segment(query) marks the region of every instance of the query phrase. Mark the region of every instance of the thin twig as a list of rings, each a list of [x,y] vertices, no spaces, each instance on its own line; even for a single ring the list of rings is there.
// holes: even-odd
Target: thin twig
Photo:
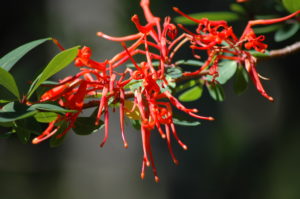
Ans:
[[[273,50],[272,49],[269,53],[268,59],[269,58],[284,57],[285,56],[296,53],[296,52],[300,51],[300,41],[297,42],[293,44],[280,49]]]

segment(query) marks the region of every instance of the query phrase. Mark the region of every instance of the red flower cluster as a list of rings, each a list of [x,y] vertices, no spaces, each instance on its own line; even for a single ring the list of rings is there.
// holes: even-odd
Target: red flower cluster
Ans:
[[[203,50],[207,52],[208,57],[204,64],[196,71],[183,74],[187,76],[198,74],[205,70],[209,70],[208,74],[214,77],[218,75],[218,64],[220,60],[225,59],[234,60],[245,66],[258,90],[266,98],[273,101],[273,98],[267,95],[262,86],[255,68],[256,60],[246,49],[254,49],[262,53],[268,46],[262,43],[264,37],[254,35],[251,25],[264,24],[257,21],[250,22],[240,39],[233,33],[232,28],[224,21],[211,21],[207,19],[193,19],[176,8],[174,10],[184,16],[196,22],[198,26],[195,33],[188,30],[181,25],[177,25],[186,32],[177,37],[178,30],[177,26],[171,23],[170,17],[166,17],[161,25],[160,19],[152,14],[149,8],[149,0],[141,0],[141,4],[147,23],[141,26],[138,15],[134,15],[131,19],[139,33],[122,37],[112,37],[98,31],[98,36],[108,40],[120,42],[125,49],[112,58],[103,62],[98,62],[91,59],[92,50],[87,47],[80,48],[74,64],[81,69],[75,76],[68,77],[62,80],[54,87],[42,95],[38,102],[55,101],[62,107],[77,111],[61,115],[51,122],[46,130],[31,142],[36,144],[54,135],[60,128],[59,123],[63,121],[67,122],[67,127],[59,136],[63,135],[73,128],[76,120],[85,107],[91,104],[98,106],[98,110],[95,125],[99,125],[101,116],[104,115],[105,132],[103,142],[99,145],[102,147],[108,138],[109,114],[109,104],[111,103],[119,105],[121,135],[124,143],[124,148],[128,147],[124,132],[124,115],[137,111],[141,126],[141,136],[143,148],[143,156],[141,177],[144,178],[146,166],[151,166],[155,177],[155,181],[159,181],[151,149],[150,138],[155,129],[159,132],[162,138],[166,139],[167,145],[174,163],[178,163],[171,148],[171,134],[184,150],[188,148],[178,137],[173,119],[172,106],[198,119],[213,120],[213,117],[205,117],[197,115],[198,109],[188,109],[175,98],[168,89],[170,82],[166,76],[166,69],[174,67],[173,60],[174,55],[185,43],[190,42],[190,47],[196,56],[196,51]],[[127,68],[122,72],[117,72],[117,68],[130,61],[135,68]],[[138,64],[133,57],[138,54],[144,55],[145,59]],[[296,14],[267,23],[275,23],[295,16]],[[132,84],[137,85],[134,90],[127,90]],[[127,47],[125,42],[131,41],[131,45]],[[126,107],[126,102],[133,105]],[[158,67],[153,63],[158,62]],[[129,98],[134,98],[130,102]]]
[[[204,18],[199,20],[191,17],[174,7],[173,10],[198,24],[195,34],[179,24],[178,26],[193,37],[190,39],[191,45],[191,49],[196,50],[202,50],[206,51],[208,57],[202,67],[201,67],[196,71],[189,73],[185,73],[186,76],[200,74],[201,72],[210,68],[211,74],[213,77],[218,75],[218,63],[224,59],[234,60],[245,67],[257,89],[264,97],[273,102],[273,98],[267,94],[263,87],[259,78],[259,75],[256,70],[256,58],[243,48],[249,50],[253,49],[259,52],[264,53],[267,47],[267,44],[262,43],[265,39],[264,35],[256,36],[251,26],[258,25],[264,25],[278,23],[289,19],[300,13],[300,11],[294,13],[288,16],[276,19],[264,20],[258,20],[250,21],[239,39],[234,33],[231,26],[228,26],[227,22],[223,21],[211,21]],[[195,54],[196,59],[200,57]]]

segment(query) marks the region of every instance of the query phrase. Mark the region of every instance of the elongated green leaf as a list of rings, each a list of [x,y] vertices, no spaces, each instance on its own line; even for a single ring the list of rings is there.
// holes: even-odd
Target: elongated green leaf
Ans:
[[[224,20],[228,22],[236,21],[240,19],[239,15],[237,13],[231,12],[203,12],[199,13],[189,14],[192,18],[198,19],[207,18],[210,20]],[[175,18],[175,22],[178,23],[188,25],[192,25],[196,24],[195,22],[190,20],[185,17],[181,16]]]
[[[282,2],[284,6],[288,11],[292,13],[297,11],[300,10],[300,1],[298,0],[282,0]]]
[[[46,111],[59,113],[76,112],[75,110],[69,110],[61,107],[57,105],[51,104],[35,104],[31,106],[30,109],[33,110]]]
[[[264,53],[253,50],[248,51],[252,54],[250,55],[252,55],[257,58],[266,58],[270,56],[270,52],[269,51],[265,51]]]
[[[195,121],[181,120],[177,118],[173,118],[173,120],[174,124],[184,126],[197,126],[201,124],[199,121]]]
[[[61,121],[57,126],[59,126],[59,128],[56,133],[52,136],[49,143],[50,145],[50,147],[56,147],[60,146],[63,142],[66,136],[66,133],[64,132],[67,128],[69,124],[69,123],[65,121]]]
[[[181,65],[195,66],[198,67],[202,66],[204,63],[200,61],[196,60],[180,60],[175,63],[176,66]]]
[[[13,134],[15,134],[10,131],[7,132],[0,132],[0,138],[7,138],[11,136]]]
[[[140,120],[136,120],[130,119],[131,124],[134,129],[139,130],[141,129],[141,121]]]
[[[175,89],[176,94],[177,93],[183,91],[192,87],[196,85],[197,84],[202,84],[204,83],[200,80],[191,80],[183,84],[178,85]]]
[[[215,100],[218,101],[224,101],[225,96],[224,93],[223,89],[221,85],[217,83],[209,83],[208,85],[207,83],[207,88],[211,97]]]
[[[182,112],[174,112],[173,115],[173,120],[174,124],[184,126],[197,126],[201,124],[198,120],[187,115],[186,114],[182,114]]]
[[[28,98],[30,98],[34,91],[46,80],[66,67],[75,59],[78,53],[78,50],[79,46],[77,46],[63,51],[54,57],[45,68],[42,72],[33,83],[29,90],[28,94]]]
[[[234,3],[230,4],[230,10],[236,13],[238,13],[244,15],[247,13],[247,12],[243,6],[240,6],[242,5],[237,3]]]
[[[2,68],[7,71],[8,71],[26,54],[34,48],[43,43],[49,40],[51,40],[51,38],[43,38],[45,39],[41,39],[30,42],[23,45],[15,49],[4,56],[0,59],[0,68]]]
[[[257,34],[264,34],[274,32],[281,28],[282,28],[282,24],[274,24],[270,25],[262,27],[257,27],[253,28],[254,32]]]
[[[99,128],[104,125],[103,121],[100,121],[99,125],[95,125],[95,118],[87,117],[78,117],[76,121],[73,128],[74,132],[78,135],[88,135],[97,132]]]
[[[181,68],[177,67],[170,67],[172,68],[167,68],[167,75],[172,78],[174,78],[172,79],[178,78],[182,76],[182,72]]]
[[[203,88],[202,85],[199,84],[192,88],[186,91],[182,94],[180,95],[178,99],[183,102],[189,102],[194,101],[199,99],[202,95]]]
[[[237,69],[235,78],[233,86],[234,90],[235,93],[239,95],[241,94],[247,89],[249,80],[248,74],[246,70],[242,67],[238,67]]]
[[[12,122],[18,120],[19,120],[30,117],[37,113],[39,111],[31,109],[29,109],[31,108],[23,104],[21,104],[17,102],[13,102],[6,104],[0,111],[0,122],[4,122],[2,123],[8,122]]]
[[[237,64],[236,61],[224,61],[222,62],[221,62],[218,68],[219,76],[215,79],[221,84],[225,84],[235,73],[237,68]]]
[[[300,27],[299,23],[293,23],[291,24],[287,24],[283,27],[277,31],[276,32],[274,36],[274,40],[277,42],[280,42],[288,39],[295,35],[298,31],[299,31]]]
[[[14,78],[13,77],[10,73],[2,68],[0,68],[0,85],[2,85],[3,86],[15,96],[19,99],[20,99],[20,96],[18,88]]]
[[[38,113],[34,115],[34,117],[36,120],[37,121],[41,123],[49,123],[53,121],[57,118],[57,113],[51,112],[38,112]]]
[[[40,127],[39,123],[37,123],[33,117],[29,117],[21,120],[16,121],[15,124],[16,125],[15,128],[16,133],[20,141],[25,144],[25,143],[29,143],[31,134],[39,135],[42,131],[41,127]]]

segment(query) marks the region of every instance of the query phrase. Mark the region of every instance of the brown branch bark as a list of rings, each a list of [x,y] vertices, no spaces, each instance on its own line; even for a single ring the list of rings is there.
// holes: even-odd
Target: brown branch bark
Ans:
[[[283,57],[288,55],[293,54],[299,51],[300,51],[300,41],[297,42],[291,45],[285,47],[281,49],[272,50],[268,53],[271,55],[267,58],[272,58]]]

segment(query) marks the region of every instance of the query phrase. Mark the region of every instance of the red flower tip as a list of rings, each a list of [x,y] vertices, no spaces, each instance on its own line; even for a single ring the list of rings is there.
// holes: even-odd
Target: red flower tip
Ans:
[[[175,165],[178,165],[179,163],[180,162],[176,159],[173,160],[173,161]]]
[[[184,150],[188,150],[188,147],[187,146],[183,144],[182,147]]]
[[[173,9],[176,13],[177,12],[180,10],[176,7],[173,7]]]
[[[151,166],[150,161],[146,160],[146,166],[149,167]]]
[[[37,144],[41,141],[37,138],[34,138],[32,141],[32,144]]]
[[[124,142],[124,148],[128,149],[126,148],[128,148],[128,143],[126,142]]]
[[[142,180],[144,179],[145,175],[145,173],[143,171],[140,176]]]
[[[267,98],[267,99],[272,102],[274,102],[274,98],[270,96]]]
[[[157,184],[160,180],[158,176],[155,176],[155,181]]]
[[[208,117],[208,120],[213,121],[216,119],[212,117]]]

